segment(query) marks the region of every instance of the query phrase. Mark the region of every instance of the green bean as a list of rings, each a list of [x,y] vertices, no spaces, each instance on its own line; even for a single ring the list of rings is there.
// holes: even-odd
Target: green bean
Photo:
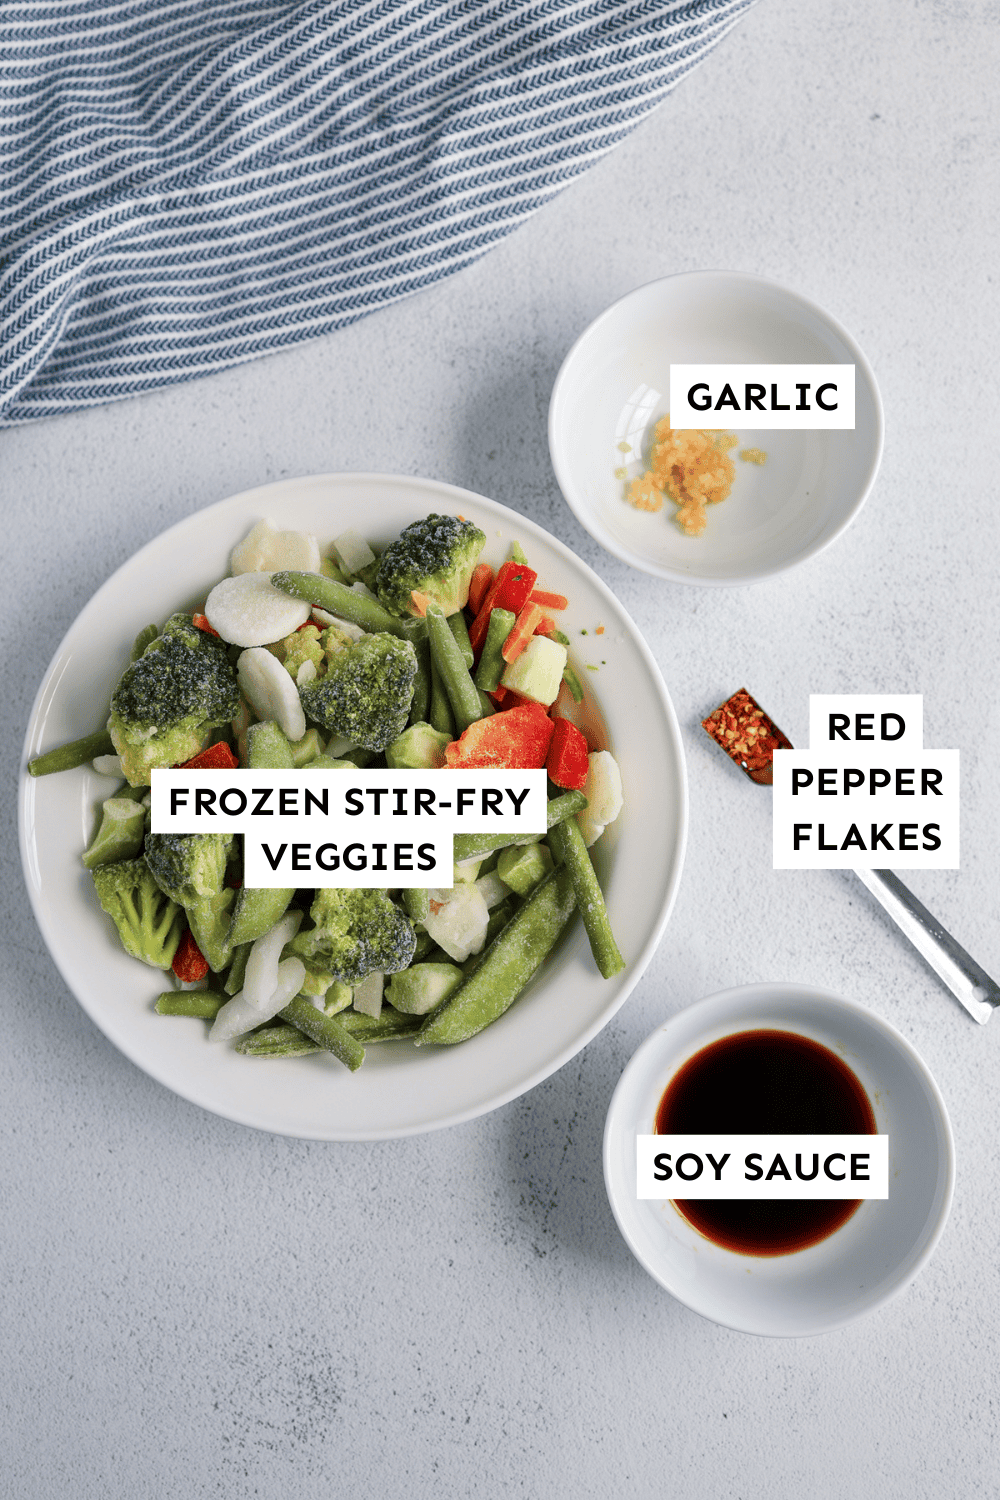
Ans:
[[[514,846],[523,846],[539,842],[545,834],[525,834],[512,836],[508,833],[455,834],[453,841],[453,857],[456,863]],[[547,827],[549,831],[557,824],[583,810],[588,801],[581,791],[564,792],[547,803]]]
[[[88,762],[99,756],[117,753],[110,735],[105,729],[58,747],[32,759],[27,768],[30,775],[37,777],[75,768]]]
[[[426,722],[430,707],[431,696],[430,651],[429,641],[425,634],[424,638],[413,640],[417,656],[418,669],[414,682],[413,691],[408,718],[410,724]]]
[[[272,584],[284,593],[303,599],[335,615],[359,625],[365,632],[378,633],[385,632],[407,638],[404,622],[389,614],[378,601],[359,591],[319,574],[280,570],[272,575]]]
[[[191,990],[187,991],[168,991],[161,994],[156,1001],[155,1009],[158,1014],[213,1019],[226,1001],[226,996],[210,990]]]
[[[242,1055],[265,1057],[295,1057],[323,1050],[292,1025],[262,1027],[239,1038],[234,1049]]]
[[[445,616],[438,606],[431,604],[426,611],[432,658],[443,682],[454,714],[458,733],[462,732],[472,723],[484,717],[478,691],[470,675],[460,648],[451,632]]]
[[[582,685],[578,676],[572,668],[567,665],[564,669],[562,676],[564,680],[569,688],[573,698],[576,703],[582,702],[584,695]]]
[[[569,648],[571,644],[570,639],[565,633],[558,629],[549,632],[549,638],[557,643]]]
[[[625,968],[625,962],[614,938],[604,899],[582,834],[574,817],[561,823],[551,831],[549,838],[554,857],[563,863],[571,878],[576,899],[598,968],[604,978],[610,978]]]
[[[511,611],[495,607],[490,614],[486,637],[475,677],[476,684],[481,690],[492,691],[499,685],[506,663],[502,655],[502,648],[516,621],[516,615]]]
[[[340,1017],[328,1017],[302,997],[296,997],[279,1013],[282,1019],[292,1024],[323,1049],[331,1052],[353,1072],[362,1065],[365,1055],[364,1047],[351,1036],[341,1023]]]
[[[454,638],[459,647],[468,670],[471,671],[474,665],[475,658],[463,612],[459,610],[447,617],[447,622]]]
[[[435,730],[446,733],[453,738],[455,734],[455,721],[443,681],[431,653],[430,660],[430,677],[431,685],[430,704],[428,712],[428,721]]]
[[[133,663],[141,657],[149,644],[158,636],[158,627],[153,623],[143,628],[138,634],[135,639],[130,652],[129,663]]]
[[[504,1013],[524,989],[558,939],[575,906],[575,897],[569,873],[558,866],[538,887],[494,941],[472,973],[442,1006],[430,1014],[415,1039],[415,1046],[430,1043],[452,1045],[473,1036]]]
[[[254,941],[268,932],[283,915],[295,893],[295,888],[256,888],[243,886],[238,892],[227,942],[234,948]],[[291,769],[293,765],[293,749],[278,724],[268,721],[251,724],[247,732],[247,761],[249,769]]]
[[[229,997],[238,994],[244,987],[245,974],[247,963],[252,946],[249,941],[233,948],[231,963],[224,987],[225,992]]]

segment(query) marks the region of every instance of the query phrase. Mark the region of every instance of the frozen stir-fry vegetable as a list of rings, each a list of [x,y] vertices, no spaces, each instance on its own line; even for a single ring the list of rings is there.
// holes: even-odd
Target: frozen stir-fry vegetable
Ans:
[[[221,640],[196,626],[189,615],[178,613],[171,616],[160,633],[126,669],[113,694],[108,728],[128,781],[133,785],[149,785],[151,769],[184,763],[201,750],[210,731],[231,721],[239,708],[236,674]]]
[[[480,563],[486,535],[462,517],[434,514],[408,526],[379,556],[355,533],[337,538],[337,562],[315,556],[313,538],[258,525],[233,551],[233,575],[213,587],[201,615],[178,614],[142,632],[111,700],[108,730],[130,784],[109,800],[87,856],[97,897],[128,953],[190,987],[155,1001],[157,1013],[204,1019],[244,1057],[332,1056],[352,1071],[361,1065],[368,1044],[409,1038],[410,1044],[453,1045],[489,1026],[517,1000],[576,911],[581,912],[597,969],[609,977],[623,966],[588,849],[622,807],[621,776],[613,755],[589,741],[575,706],[584,697],[551,613],[568,607],[566,597],[536,588],[537,574],[518,547],[506,561]],[[243,882],[241,840],[225,834],[151,834],[143,806],[152,768],[351,769],[357,766],[414,767],[440,777],[462,767],[542,768],[549,773],[548,834],[456,834],[454,887],[429,890],[249,888]],[[35,759],[32,775],[72,768],[110,748],[103,731]],[[268,574],[267,567],[305,568]]]
[[[375,590],[381,603],[391,612],[399,616],[424,614],[426,609],[413,600],[414,592],[435,603],[447,617],[464,608],[468,600],[471,577],[486,541],[484,533],[472,523],[457,517],[432,514],[407,526],[381,556],[375,580]]]

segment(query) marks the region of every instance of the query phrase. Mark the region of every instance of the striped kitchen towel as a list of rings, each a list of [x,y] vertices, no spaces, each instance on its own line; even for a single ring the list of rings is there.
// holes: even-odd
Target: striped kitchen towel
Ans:
[[[752,0],[302,0],[9,0],[0,10],[0,161],[0,425],[10,425],[116,399],[221,369],[337,328],[445,277],[477,258],[633,129],[734,24]]]

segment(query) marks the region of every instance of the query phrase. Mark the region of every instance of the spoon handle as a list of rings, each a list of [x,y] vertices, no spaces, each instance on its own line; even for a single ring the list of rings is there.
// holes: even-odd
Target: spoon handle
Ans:
[[[994,1008],[1000,1005],[1000,987],[942,926],[891,870],[855,869],[854,873],[875,897],[938,975],[978,1023],[984,1024],[989,1020]]]

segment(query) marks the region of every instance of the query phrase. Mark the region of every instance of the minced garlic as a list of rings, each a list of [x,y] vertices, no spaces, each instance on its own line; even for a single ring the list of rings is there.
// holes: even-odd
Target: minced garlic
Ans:
[[[672,430],[668,414],[657,423],[650,470],[629,485],[626,498],[636,508],[653,512],[660,510],[665,492],[679,506],[674,518],[687,535],[699,535],[706,527],[706,505],[719,503],[729,496],[736,469],[727,451],[739,442],[734,434],[709,430]]]

